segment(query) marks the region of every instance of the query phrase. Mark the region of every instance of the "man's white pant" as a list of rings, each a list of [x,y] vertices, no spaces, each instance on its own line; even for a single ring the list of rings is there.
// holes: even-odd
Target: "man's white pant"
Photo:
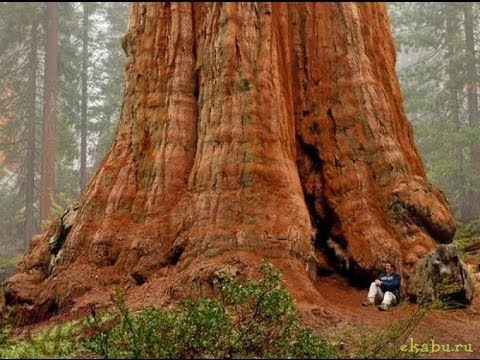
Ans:
[[[397,300],[395,295],[392,292],[388,291],[384,294],[380,287],[375,284],[375,282],[372,282],[368,293],[368,298],[372,303],[379,302],[388,306],[394,305],[397,304]]]

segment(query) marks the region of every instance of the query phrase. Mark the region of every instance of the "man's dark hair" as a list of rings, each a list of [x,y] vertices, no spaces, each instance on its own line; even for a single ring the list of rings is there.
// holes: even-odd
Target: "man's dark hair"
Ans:
[[[393,268],[395,271],[397,268],[395,262],[392,260],[388,260],[384,262],[386,263],[384,264],[390,264]]]

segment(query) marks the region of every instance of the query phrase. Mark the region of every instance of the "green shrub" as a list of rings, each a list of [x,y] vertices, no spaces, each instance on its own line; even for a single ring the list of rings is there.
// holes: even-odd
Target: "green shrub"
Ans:
[[[0,349],[2,349],[6,344],[8,340],[8,333],[10,329],[10,328],[3,319],[0,318]]]
[[[202,297],[185,301],[175,311],[163,311],[151,307],[145,308],[136,313],[131,313],[126,307],[121,297],[117,305],[118,311],[116,323],[111,329],[103,330],[90,341],[90,348],[105,358],[294,358],[332,358],[335,354],[333,348],[325,341],[317,337],[312,330],[302,327],[300,321],[300,316],[282,282],[282,275],[269,264],[264,263],[263,268],[263,280],[239,282],[229,274],[222,274],[212,282],[217,294],[215,298]]]
[[[259,281],[252,280],[241,282],[229,274],[221,273],[213,281],[216,297],[201,296],[184,301],[176,310],[166,311],[149,306],[133,313],[128,309],[122,296],[118,295],[116,310],[99,314],[92,307],[92,315],[82,320],[55,326],[26,339],[7,338],[8,327],[0,331],[0,358],[206,358],[333,358],[336,352],[327,342],[316,336],[312,330],[302,327],[300,315],[282,282],[282,274],[266,263],[262,266],[263,278]]]
[[[84,322],[80,321],[76,321],[54,326],[48,329],[41,331],[33,336],[28,336],[27,338],[19,339],[7,337],[9,326],[4,326],[2,331],[5,337],[0,344],[0,358],[13,359],[18,359],[37,358],[41,359],[58,358],[85,358],[87,354],[95,355],[86,348],[83,334],[85,327]]]

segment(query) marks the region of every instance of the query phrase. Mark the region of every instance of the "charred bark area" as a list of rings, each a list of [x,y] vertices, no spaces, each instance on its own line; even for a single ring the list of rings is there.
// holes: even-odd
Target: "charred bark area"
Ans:
[[[322,175],[322,167],[317,148],[304,142],[300,137],[296,137],[299,145],[299,157],[303,160],[298,160],[299,172],[305,196],[305,200],[310,216],[310,220],[312,224],[313,243],[317,248],[321,248],[325,245],[330,233],[333,221],[331,211],[325,208],[324,203],[321,198],[321,191],[320,184],[312,188],[307,188],[308,178],[310,176],[315,179],[319,179]],[[301,171],[305,159],[309,166],[309,171],[305,175]]]
[[[311,235],[311,239],[314,250],[314,255],[315,276],[323,276],[332,274],[335,270],[339,271],[343,268],[344,264],[338,261],[334,249],[328,245],[333,224],[333,215],[330,209],[325,206],[325,200],[322,195],[321,183],[322,171],[322,166],[318,152],[318,150],[315,146],[305,143],[301,137],[297,135],[298,156],[297,163],[298,168],[306,205],[310,216],[310,220],[312,228]],[[309,112],[303,111],[302,116],[307,116]],[[314,124],[314,131],[318,130]],[[322,254],[326,256],[326,258],[322,257]],[[320,255],[321,259],[316,258]]]

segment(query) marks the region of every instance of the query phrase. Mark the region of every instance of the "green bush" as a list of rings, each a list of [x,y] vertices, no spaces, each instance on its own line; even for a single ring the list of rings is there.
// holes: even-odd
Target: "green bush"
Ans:
[[[282,284],[282,275],[269,264],[264,264],[262,268],[264,276],[263,280],[239,282],[229,274],[222,274],[213,280],[213,285],[217,292],[217,296],[213,298],[204,297],[194,300],[187,300],[174,311],[164,311],[151,307],[143,309],[137,313],[131,313],[126,307],[121,297],[117,307],[119,311],[114,326],[102,331],[90,340],[90,349],[106,358],[291,358],[332,358],[335,354],[333,348],[325,341],[317,337],[312,330],[301,326],[300,316],[293,303],[292,299]]]
[[[300,315],[282,282],[282,274],[266,263],[262,266],[263,278],[259,281],[252,280],[241,282],[228,274],[219,274],[213,281],[216,297],[202,296],[184,301],[176,310],[166,311],[149,306],[133,313],[128,309],[122,296],[117,297],[116,311],[98,314],[92,307],[92,315],[82,320],[67,323],[50,328],[26,339],[7,338],[8,326],[3,326],[0,332],[0,358],[206,358],[333,358],[336,352],[328,343],[315,335],[313,331],[302,326]]]
[[[4,337],[0,342],[0,358],[5,359],[27,359],[74,358],[85,358],[89,355],[96,355],[86,348],[85,340],[83,333],[85,329],[85,321],[76,321],[54,326],[48,329],[41,331],[33,336],[29,336],[21,339],[8,337],[8,333],[10,329],[10,325],[4,324],[1,331]]]

